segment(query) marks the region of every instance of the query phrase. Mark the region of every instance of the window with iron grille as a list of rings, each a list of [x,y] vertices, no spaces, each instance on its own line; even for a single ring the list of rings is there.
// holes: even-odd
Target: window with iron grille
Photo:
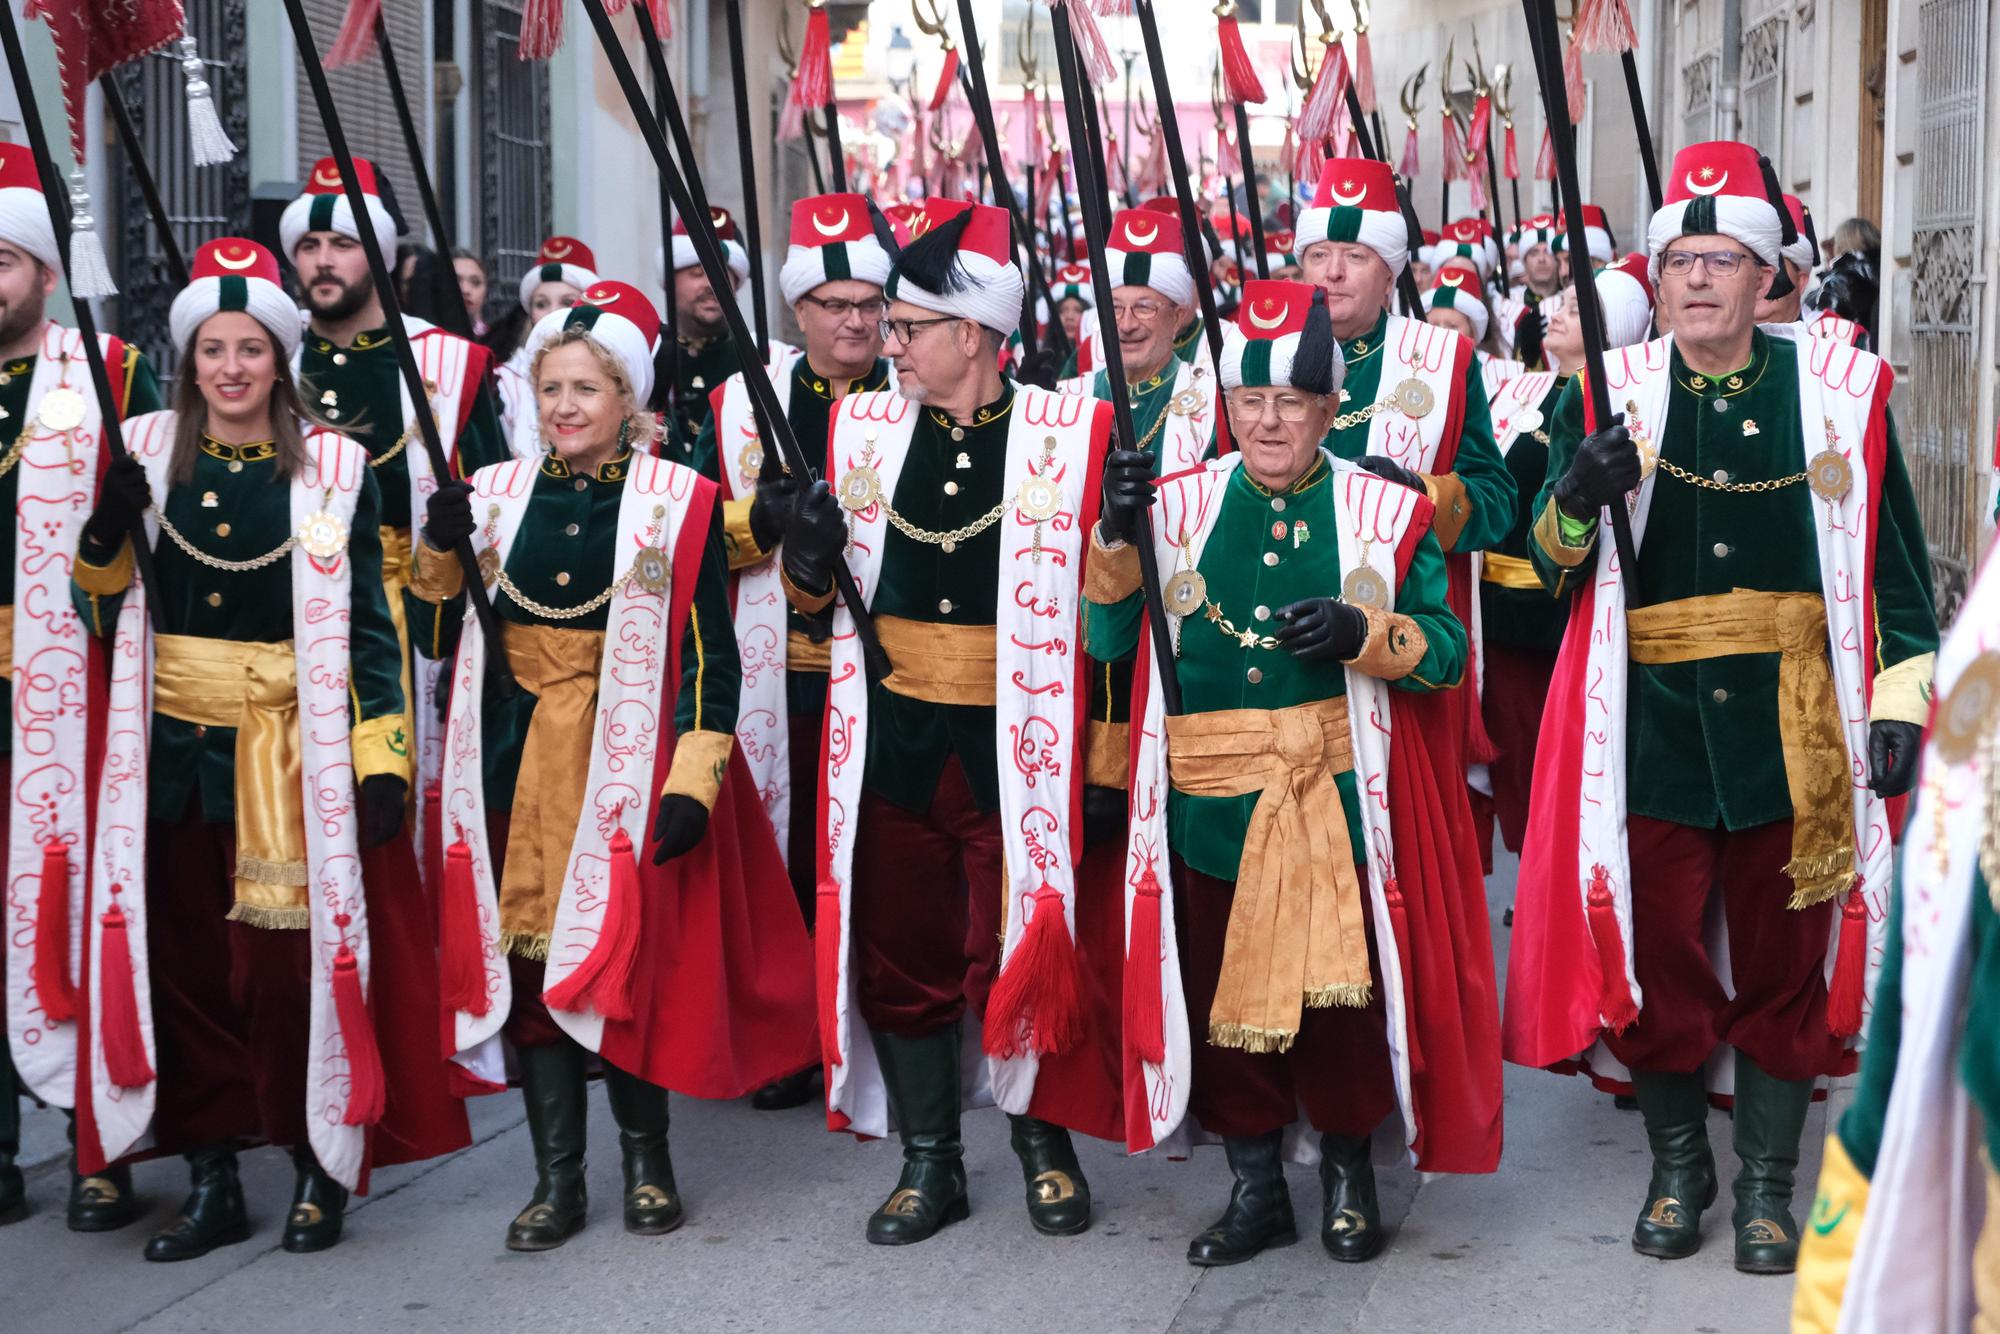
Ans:
[[[402,218],[404,239],[428,244],[423,211],[402,133],[379,59],[370,59],[328,72],[328,81],[350,152],[373,163]],[[421,136],[428,137],[430,124],[425,34],[430,12],[425,0],[383,0],[381,11]],[[307,93],[304,72],[298,68],[297,159],[301,176],[331,150],[315,103]],[[331,48],[348,8],[349,0],[303,0],[315,41],[322,56]]]
[[[546,62],[520,60],[518,46],[523,4],[518,0],[489,0],[476,6],[480,18],[468,40],[477,64],[477,103],[472,122],[478,129],[478,204],[480,251],[490,271],[488,319],[505,309],[547,237],[552,212],[549,78]]]

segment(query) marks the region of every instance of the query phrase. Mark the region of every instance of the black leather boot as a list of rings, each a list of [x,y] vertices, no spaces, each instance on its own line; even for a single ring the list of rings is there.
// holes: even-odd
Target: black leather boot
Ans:
[[[129,1166],[124,1164],[110,1165],[94,1176],[84,1177],[77,1173],[75,1146],[76,1135],[75,1118],[72,1112],[68,1117],[67,1133],[71,1147],[69,1162],[70,1187],[66,1209],[66,1224],[69,1230],[79,1232],[102,1232],[120,1229],[137,1220],[145,1210],[133,1191]]]
[[[1684,1073],[1634,1071],[1632,1077],[1653,1160],[1646,1202],[1635,1225],[1632,1244],[1638,1253],[1664,1259],[1679,1259],[1694,1255],[1700,1247],[1700,1216],[1714,1201],[1717,1191],[1716,1168],[1706,1133],[1708,1105],[1705,1076],[1700,1072]]]
[[[146,1243],[144,1259],[155,1262],[175,1262],[200,1258],[217,1248],[246,1241],[250,1234],[235,1152],[227,1147],[213,1147],[188,1154],[192,1187],[176,1218]]]
[[[603,1075],[611,1110],[618,1125],[625,1191],[623,1209],[625,1231],[641,1235],[659,1235],[673,1231],[684,1222],[684,1209],[675,1184],[668,1145],[669,1115],[667,1091],[607,1064]]]
[[[21,1119],[18,1081],[5,1040],[0,1040],[0,1225],[17,1221],[26,1215],[25,1179],[18,1162]]]
[[[954,1024],[942,1032],[921,1038],[901,1038],[878,1034],[872,1037],[903,1148],[904,1162],[896,1190],[867,1221],[867,1241],[879,1245],[904,1245],[926,1240],[947,1224],[968,1218],[969,1206],[960,1127],[960,1025]]]
[[[1326,1133],[1321,1136],[1320,1180],[1323,1188],[1322,1244],[1334,1259],[1356,1264],[1372,1258],[1381,1250],[1384,1241],[1369,1137],[1349,1137]]]
[[[1076,1235],[1087,1229],[1090,1219],[1091,1194],[1077,1159],[1068,1130],[1031,1117],[1010,1115],[1010,1141],[1024,1172],[1028,1215],[1035,1230],[1047,1236]]]
[[[294,1196],[281,1242],[282,1249],[290,1253],[303,1254],[327,1250],[338,1242],[342,1233],[344,1211],[348,1198],[348,1191],[325,1172],[309,1146],[299,1145],[292,1152],[297,1174]]]
[[[1228,1162],[1235,1178],[1227,1210],[1217,1222],[1191,1240],[1187,1256],[1189,1263],[1206,1268],[1243,1263],[1266,1249],[1295,1244],[1298,1234],[1282,1163],[1282,1130],[1263,1135],[1223,1140]]]
[[[819,1064],[804,1069],[782,1077],[756,1090],[751,1097],[751,1108],[762,1111],[785,1110],[805,1105],[813,1101],[822,1087],[822,1072]]]
[[[1789,1274],[1796,1268],[1800,1232],[1791,1210],[1800,1141],[1812,1094],[1812,1080],[1781,1080],[1771,1077],[1739,1050],[1736,1054],[1734,1145],[1741,1164],[1734,1186],[1735,1268],[1750,1274]]]
[[[586,1054],[578,1044],[565,1037],[550,1046],[517,1047],[516,1055],[537,1171],[537,1185],[529,1203],[508,1227],[505,1244],[508,1250],[532,1252],[557,1248],[584,1226],[587,1209],[584,1163],[587,1108],[585,1075]]]

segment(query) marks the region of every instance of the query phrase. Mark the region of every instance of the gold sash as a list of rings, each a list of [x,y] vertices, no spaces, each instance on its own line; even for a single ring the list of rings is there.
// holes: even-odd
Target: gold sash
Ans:
[[[1627,617],[1631,660],[1649,665],[1696,662],[1730,655],[1780,653],[1777,708],[1784,767],[1793,810],[1792,856],[1785,869],[1796,887],[1788,905],[1797,910],[1845,894],[1856,877],[1850,765],[1842,733],[1842,719],[1827,653],[1828,635],[1824,602],[1820,595],[1738,589],[1729,593],[1691,598],[1630,610]]]
[[[806,634],[797,630],[787,630],[787,667],[789,671],[826,673],[830,671],[832,642],[830,638],[816,643]]]
[[[1220,978],[1209,1018],[1208,1041],[1253,1052],[1285,1052],[1298,1034],[1303,1006],[1365,1006],[1371,985],[1364,921],[1365,908],[1335,775],[1353,769],[1346,701],[1333,699],[1276,710],[1241,709],[1166,718],[1170,778],[1176,789],[1189,796],[1224,797],[1258,793],[1245,839],[1226,937]]]
[[[0,676],[11,680],[13,669],[13,636],[14,606],[0,606]]]
[[[1483,582],[1510,589],[1524,589],[1541,590],[1542,583],[1529,560],[1488,551],[1481,555],[1481,578]]]
[[[306,894],[308,872],[301,775],[296,661],[293,643],[244,642],[163,634],[155,635],[154,711],[202,727],[235,728],[234,803],[236,833],[235,900],[227,918],[267,929],[307,929],[310,923]]]
[[[502,948],[524,958],[546,958],[551,930],[582,808],[591,763],[604,632],[509,621],[503,640],[513,678],[536,699],[523,743],[499,894]]]
[[[413,688],[409,632],[403,593],[410,586],[415,570],[415,557],[411,529],[383,526],[378,529],[382,552],[382,579],[401,654],[400,673],[404,704],[403,723],[404,735],[413,738],[417,735],[414,724],[417,704]],[[418,797],[413,784],[412,799]]]
[[[882,683],[898,695],[935,703],[993,707],[996,702],[995,672],[997,628],[993,625],[959,625],[923,622],[885,615],[874,618],[881,643],[895,669]]]

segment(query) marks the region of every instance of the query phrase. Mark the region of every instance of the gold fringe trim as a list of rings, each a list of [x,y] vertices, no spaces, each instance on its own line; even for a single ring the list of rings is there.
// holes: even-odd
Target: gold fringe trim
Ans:
[[[1267,1030],[1237,1023],[1211,1024],[1208,1039],[1211,1045],[1241,1050],[1254,1054],[1282,1053],[1288,1051],[1296,1038],[1296,1032]]]
[[[275,930],[310,930],[310,909],[306,907],[267,907],[238,902],[226,913],[226,920],[240,922],[255,928]]]
[[[303,887],[308,884],[307,866],[302,862],[283,862],[251,857],[239,856],[236,865],[235,877],[239,880],[274,886]]]
[[[1852,849],[1842,849],[1809,857],[1793,857],[1785,866],[1785,874],[1794,881],[1795,889],[1787,904],[1789,910],[1800,910],[1812,907],[1844,895],[1852,886],[1856,872]]]
[[[501,935],[501,953],[532,961],[546,961],[549,955],[550,937],[547,933],[506,932]]]
[[[1368,983],[1354,984],[1335,984],[1320,988],[1307,989],[1304,995],[1304,1005],[1309,1008],[1343,1007],[1364,1008],[1369,1004],[1371,991]]]

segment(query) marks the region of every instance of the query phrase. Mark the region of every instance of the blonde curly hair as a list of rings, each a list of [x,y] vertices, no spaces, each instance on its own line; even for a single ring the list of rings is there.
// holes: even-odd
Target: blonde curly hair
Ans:
[[[570,326],[562,329],[548,339],[535,353],[530,363],[528,379],[531,386],[538,386],[543,359],[554,349],[577,344],[587,347],[623,399],[626,409],[623,414],[624,436],[627,441],[636,445],[657,439],[661,429],[658,419],[645,405],[638,402],[619,356],[582,326]]]

